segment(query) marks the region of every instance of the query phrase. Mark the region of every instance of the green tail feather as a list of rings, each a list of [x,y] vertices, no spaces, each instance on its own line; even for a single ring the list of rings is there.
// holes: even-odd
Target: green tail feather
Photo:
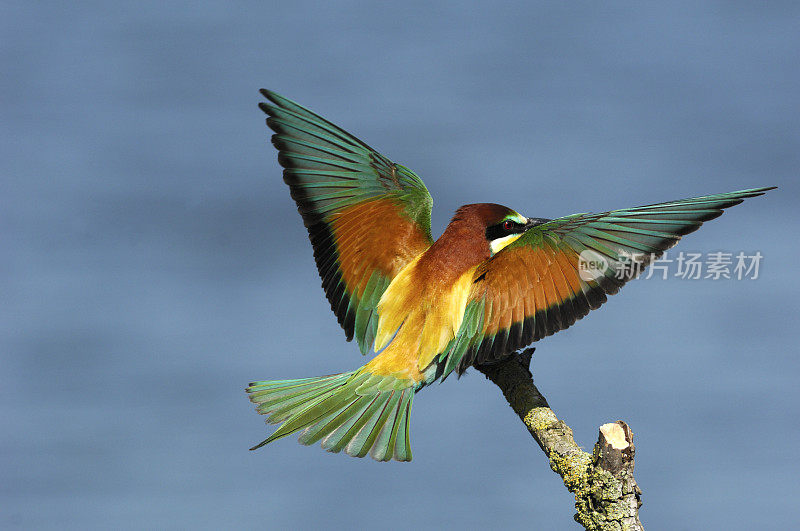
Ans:
[[[258,413],[267,415],[266,423],[283,423],[272,435],[251,449],[255,450],[275,440],[302,430],[298,442],[308,445],[321,441],[321,447],[332,452],[344,451],[349,455],[362,458],[368,453],[378,461],[410,461],[412,457],[409,426],[410,412],[414,394],[420,385],[412,380],[400,379],[390,376],[375,375],[362,368],[357,371],[315,378],[253,382],[247,389],[251,401],[256,404]]]

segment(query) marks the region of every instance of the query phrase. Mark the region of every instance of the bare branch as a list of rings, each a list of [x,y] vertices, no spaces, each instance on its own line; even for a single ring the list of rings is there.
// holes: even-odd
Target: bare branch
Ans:
[[[589,530],[644,530],[638,516],[641,492],[633,475],[635,449],[632,430],[622,421],[601,425],[598,440],[592,453],[585,452],[575,442],[571,428],[557,417],[535,385],[529,366],[534,349],[530,348],[499,363],[475,367],[501,389],[506,399],[550,461],[551,468],[560,475],[565,485],[575,496],[575,520]]]

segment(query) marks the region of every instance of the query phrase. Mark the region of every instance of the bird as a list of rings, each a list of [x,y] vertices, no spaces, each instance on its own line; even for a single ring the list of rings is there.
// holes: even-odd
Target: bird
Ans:
[[[460,377],[469,366],[497,363],[531,343],[565,329],[600,306],[645,267],[687,234],[747,198],[758,196],[776,187],[763,187],[597,213],[578,213],[555,219],[527,217],[506,206],[490,203],[469,204],[458,208],[440,237],[434,241],[431,232],[432,198],[422,180],[406,166],[395,163],[354,136],[306,108],[274,92],[262,88],[259,108],[265,112],[283,174],[309,236],[323,289],[348,342],[355,339],[362,354],[377,353],[369,362],[352,371],[319,377],[251,382],[245,391],[267,423],[281,425],[251,451],[298,431],[300,444],[320,444],[325,450],[383,461],[411,461],[410,414],[415,393],[454,373]]]

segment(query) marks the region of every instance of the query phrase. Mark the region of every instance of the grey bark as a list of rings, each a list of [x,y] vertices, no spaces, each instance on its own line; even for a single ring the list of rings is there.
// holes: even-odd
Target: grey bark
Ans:
[[[575,442],[571,428],[557,417],[535,385],[529,366],[534,349],[530,348],[496,364],[475,367],[499,387],[506,399],[550,461],[551,469],[558,473],[568,490],[574,494],[576,513],[573,518],[588,530],[616,531],[629,530],[644,530],[638,515],[641,493],[633,474],[635,449],[633,442],[633,433],[625,422],[608,423],[600,427],[598,440],[591,453],[585,451]]]

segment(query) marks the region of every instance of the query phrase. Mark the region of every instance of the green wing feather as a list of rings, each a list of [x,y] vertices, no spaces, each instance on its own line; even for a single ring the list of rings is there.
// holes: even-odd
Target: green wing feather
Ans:
[[[443,377],[455,369],[459,374],[472,364],[493,362],[526,345],[570,326],[607,300],[607,296],[617,293],[622,285],[638,275],[645,266],[679,241],[681,237],[696,230],[705,222],[720,216],[724,209],[737,205],[747,198],[762,195],[774,186],[700,197],[596,214],[577,214],[553,220],[531,228],[521,237],[503,249],[478,268],[462,326],[457,336],[438,357]],[[606,260],[608,266],[597,276],[582,278],[579,271],[580,254],[586,250]],[[630,268],[632,256],[636,263]]]
[[[284,177],[308,231],[325,293],[349,341],[355,336],[363,354],[373,345],[377,322],[376,305],[394,275],[404,265],[431,244],[430,221],[432,199],[422,180],[406,167],[394,163],[352,135],[300,105],[271,91],[260,90],[268,101],[258,105],[268,115],[267,124],[275,133],[271,140],[279,151],[278,160],[284,168]]]
[[[267,416],[266,423],[283,423],[272,435],[251,449],[255,450],[275,440],[302,430],[298,442],[309,445],[319,442],[324,449],[337,453],[343,451],[351,456],[363,457],[369,453],[377,461],[410,461],[412,457],[410,442],[409,416],[414,394],[423,384],[391,376],[375,375],[362,368],[356,371],[323,377],[291,380],[252,382],[247,390],[259,413]]]

